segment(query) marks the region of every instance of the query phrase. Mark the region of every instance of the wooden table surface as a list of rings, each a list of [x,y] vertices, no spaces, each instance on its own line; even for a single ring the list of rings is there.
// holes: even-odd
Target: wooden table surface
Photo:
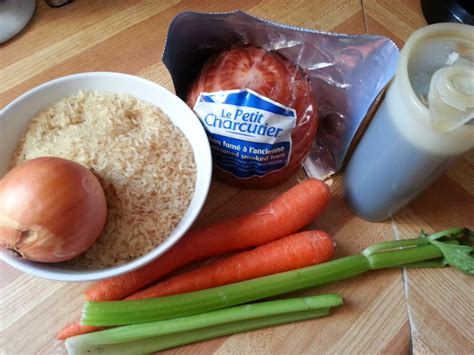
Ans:
[[[167,29],[174,16],[183,11],[219,12],[240,9],[252,15],[307,28],[355,34],[369,33],[390,36],[400,47],[415,29],[425,25],[418,0],[391,1],[369,0],[294,1],[261,1],[255,0],[233,1],[180,1],[176,0],[148,1],[93,1],[77,0],[65,7],[53,9],[40,0],[31,23],[19,36],[0,46],[0,108],[33,86],[67,74],[88,71],[114,71],[130,73],[152,80],[172,90],[170,77],[161,60]],[[451,268],[438,269],[378,271],[350,280],[298,294],[340,293],[345,299],[345,305],[336,310],[330,317],[224,337],[171,350],[167,353],[186,354],[217,353],[222,354],[371,353],[413,353],[462,354],[474,353],[473,330],[474,289],[472,279]],[[334,177],[331,187],[333,199],[325,214],[312,226],[325,230],[334,236],[338,244],[337,257],[351,254],[374,242],[416,235],[422,227],[425,231],[434,231],[457,225],[474,227],[474,158],[472,153],[447,172],[417,199],[393,218],[383,223],[368,223],[354,216],[344,203],[340,173]],[[87,283],[62,283],[31,277],[1,263],[0,268],[0,354],[62,354],[64,350],[62,343],[53,339],[55,332],[67,322],[78,317],[83,299],[81,294]],[[204,209],[195,225],[201,225],[252,210],[305,177],[301,170],[299,175],[281,187],[265,191],[243,191],[214,181]]]

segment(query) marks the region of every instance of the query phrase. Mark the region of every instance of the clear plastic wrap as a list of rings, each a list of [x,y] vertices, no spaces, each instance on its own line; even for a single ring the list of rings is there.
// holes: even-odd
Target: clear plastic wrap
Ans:
[[[318,118],[317,106],[309,81],[298,67],[280,55],[260,48],[236,46],[210,59],[203,68],[188,93],[187,102],[202,120],[208,134],[213,152],[215,175],[225,181],[242,186],[263,188],[277,185],[296,173],[309,150],[317,130]]]
[[[267,22],[238,11],[224,14],[205,14],[186,12],[177,16],[170,25],[163,61],[170,71],[177,94],[194,109],[207,131],[210,139],[216,174],[231,183],[246,187],[271,187],[289,178],[303,162],[308,174],[320,178],[326,178],[341,168],[351,142],[374,100],[395,72],[398,50],[391,40],[380,36],[347,35],[315,31]],[[278,137],[256,137],[255,132],[248,134],[248,123],[255,123],[260,114],[263,118],[258,122],[268,128],[272,134],[278,133]],[[260,132],[268,133],[263,127]]]

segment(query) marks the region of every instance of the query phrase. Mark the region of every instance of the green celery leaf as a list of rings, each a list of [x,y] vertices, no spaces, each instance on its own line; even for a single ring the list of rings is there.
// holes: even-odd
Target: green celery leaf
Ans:
[[[437,232],[427,236],[426,235],[422,230],[422,233],[431,241],[439,239],[458,240],[466,237],[466,234],[468,234],[471,232],[468,228],[458,227],[454,227],[443,231]]]
[[[469,246],[465,245],[447,244],[449,243],[440,242],[435,240],[431,240],[430,243],[438,247],[444,256],[445,260],[449,265],[453,266],[469,275],[474,275],[474,258],[470,255],[474,250]]]

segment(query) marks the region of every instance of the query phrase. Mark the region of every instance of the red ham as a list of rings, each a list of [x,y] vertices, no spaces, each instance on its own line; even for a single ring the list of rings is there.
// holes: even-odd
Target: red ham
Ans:
[[[215,169],[215,175],[230,184],[248,188],[268,188],[278,185],[294,175],[301,165],[302,160],[306,157],[316,133],[318,122],[318,113],[316,101],[311,91],[310,83],[298,67],[282,56],[274,52],[270,52],[263,49],[250,47],[239,47],[222,52],[207,63],[190,89],[187,101],[188,105],[193,109],[200,92],[210,93],[224,90],[245,89],[250,89],[264,96],[285,106],[292,108],[296,111],[296,126],[291,133],[292,143],[291,155],[287,166],[262,176],[257,176],[241,179],[219,168]]]

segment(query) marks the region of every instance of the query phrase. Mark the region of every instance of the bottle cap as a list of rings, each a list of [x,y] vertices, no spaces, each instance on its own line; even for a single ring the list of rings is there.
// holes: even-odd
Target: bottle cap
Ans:
[[[454,64],[450,66],[444,67],[435,72],[431,79],[430,88],[428,96],[428,100],[431,122],[434,128],[442,132],[446,132],[459,127],[473,120],[474,116],[474,62],[460,58],[458,54],[454,53],[450,57],[449,61],[454,59]]]

